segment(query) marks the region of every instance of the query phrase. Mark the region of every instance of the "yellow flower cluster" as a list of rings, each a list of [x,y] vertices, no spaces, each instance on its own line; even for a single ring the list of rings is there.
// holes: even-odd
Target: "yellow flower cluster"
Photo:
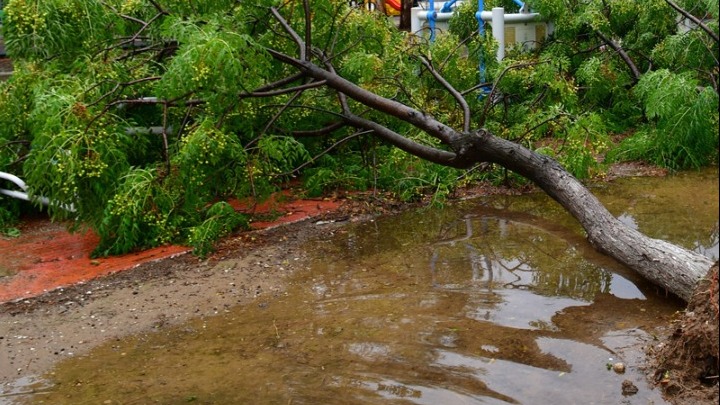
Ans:
[[[46,27],[46,22],[47,12],[41,13],[37,7],[37,3],[33,2],[29,4],[24,0],[17,0],[8,4],[5,8],[5,22],[9,25],[14,25],[16,32],[21,35],[25,35],[35,33],[42,30]]]
[[[139,10],[141,6],[142,2],[142,0],[125,0],[120,9],[120,11],[124,14],[131,14]]]
[[[198,85],[204,84],[210,76],[210,72],[211,70],[208,66],[201,62],[194,66],[193,65],[194,74],[192,80],[194,82]]]

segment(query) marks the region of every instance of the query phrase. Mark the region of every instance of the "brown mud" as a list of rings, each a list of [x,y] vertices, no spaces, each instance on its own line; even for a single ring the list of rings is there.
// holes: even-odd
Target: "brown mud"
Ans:
[[[720,311],[718,301],[718,265],[717,262],[705,279],[700,283],[686,309],[674,322],[667,336],[659,345],[649,347],[647,353],[651,360],[650,371],[655,383],[661,387],[666,397],[676,404],[691,404],[718,403],[718,377],[720,365],[719,348],[720,340],[718,324]]]

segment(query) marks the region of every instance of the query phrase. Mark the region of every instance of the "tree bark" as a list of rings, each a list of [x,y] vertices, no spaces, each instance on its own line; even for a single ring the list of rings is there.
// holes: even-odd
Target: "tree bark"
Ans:
[[[401,11],[400,18],[399,29],[405,31],[409,31],[411,28],[411,11],[413,0],[401,0]]]

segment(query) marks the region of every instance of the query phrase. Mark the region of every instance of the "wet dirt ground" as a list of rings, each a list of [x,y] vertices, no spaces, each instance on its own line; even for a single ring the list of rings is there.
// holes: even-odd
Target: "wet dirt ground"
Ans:
[[[17,378],[38,375],[63,358],[84,354],[102,342],[178,324],[191,318],[201,318],[220,314],[235,306],[267,300],[285,290],[284,279],[294,271],[295,265],[305,254],[296,248],[308,235],[320,231],[307,224],[299,223],[224,240],[212,259],[202,261],[190,254],[160,261],[145,263],[133,269],[59,289],[35,298],[3,304],[0,311],[0,403],[28,389],[28,381],[22,380],[16,385]]]
[[[265,348],[274,354],[268,358],[270,363],[256,363],[264,367],[288,361],[288,347],[298,348],[312,339],[318,328],[301,323],[308,315],[285,295],[298,285],[288,282],[300,270],[306,271],[308,264],[307,240],[342,234],[344,221],[362,220],[359,210],[325,216],[317,226],[311,221],[233,237],[223,242],[215,256],[203,261],[188,255],[141,265],[131,270],[58,290],[37,297],[5,304],[0,311],[0,402],[14,403],[27,397],[28,391],[48,389],[43,383],[34,385],[32,380],[62,359],[78,359],[98,346],[121,357],[132,354],[125,336],[137,335],[137,347],[151,354],[147,369],[154,369],[153,352],[162,349],[163,344],[153,341],[143,348],[146,334],[156,331],[175,339],[188,333],[200,337],[205,326],[217,332],[226,325],[247,320],[258,334],[246,337],[249,347]],[[595,297],[595,311],[576,309],[555,320],[557,326],[584,319],[589,332],[601,325],[615,325],[619,322],[638,323],[635,318],[615,319],[618,312],[628,301],[615,301],[613,296]],[[451,348],[464,344],[483,331],[470,321],[459,319],[444,329],[449,337],[435,336],[448,347],[447,356],[439,360],[448,371],[474,368],[482,374],[483,367],[464,357],[453,357]],[[342,341],[341,347],[361,361],[357,367],[373,367],[374,361],[387,355],[390,346],[366,341]],[[421,386],[397,383],[391,379],[376,379],[371,389],[400,400],[405,395],[422,395]],[[557,346],[552,334],[540,339],[531,332],[526,343],[542,342],[547,361],[568,356],[567,346]],[[368,325],[343,326],[343,318],[329,320],[322,330],[332,338]],[[631,203],[615,208],[630,221],[643,216],[658,215],[638,208],[641,204]],[[661,226],[642,230],[657,237],[674,238],[673,229]],[[635,199],[666,198],[646,189]],[[408,372],[433,373],[441,369],[398,369],[398,375]],[[623,336],[605,337],[610,345],[623,346]],[[626,359],[633,359],[639,352],[618,346]],[[397,279],[388,281],[401,295],[407,292]],[[551,367],[557,377],[566,372],[561,362]],[[353,379],[340,376],[333,384],[353,385]],[[85,379],[68,380],[65,372],[63,383],[84,385]],[[293,350],[290,357],[301,362],[303,350]],[[504,350],[499,343],[480,349],[489,351]],[[179,355],[201,348],[194,346],[182,346]],[[392,331],[400,342],[404,337],[402,327]],[[311,350],[325,350],[330,346],[318,344],[309,346]],[[390,320],[396,326],[401,324],[402,315]],[[391,304],[402,308],[408,303],[402,300]],[[364,317],[363,308],[358,308],[355,318]],[[175,401],[196,401],[192,395]],[[354,361],[352,357],[334,360],[339,362]],[[173,357],[166,357],[159,361],[173,363]],[[294,332],[311,334],[300,339]],[[409,344],[404,350],[420,352]],[[274,378],[285,379],[280,369]],[[321,294],[335,294],[331,287]],[[686,189],[677,191],[683,195],[693,191]],[[424,392],[425,398],[432,397],[433,392]],[[382,365],[390,367],[394,364],[389,360]],[[383,317],[370,317],[382,323]],[[537,364],[545,364],[541,355]],[[321,297],[331,302],[333,297]],[[314,362],[309,354],[306,361]],[[690,237],[684,244],[693,243]],[[623,274],[631,281],[632,275]]]

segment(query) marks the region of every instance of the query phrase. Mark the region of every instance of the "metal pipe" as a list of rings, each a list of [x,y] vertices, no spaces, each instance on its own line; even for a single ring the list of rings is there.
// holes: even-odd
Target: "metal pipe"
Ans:
[[[452,16],[454,11],[452,7],[457,0],[451,0],[447,2],[436,2],[433,0],[427,2],[427,7],[419,6],[411,8],[411,32],[416,34],[422,30],[424,21],[426,21],[430,30],[430,40],[433,41],[435,37],[435,23],[448,21]]]
[[[492,34],[495,39],[498,43],[497,58],[498,61],[502,61],[505,55],[505,35],[504,30],[505,20],[504,7],[494,7],[491,12],[492,20]]]
[[[478,0],[478,8],[475,14],[475,17],[478,23],[478,32],[480,40],[484,45],[485,37],[485,23],[481,16],[484,9],[484,0]],[[481,50],[479,53],[479,83],[486,83],[486,68],[484,56],[484,52]],[[489,94],[490,90],[487,86],[483,86],[481,93],[479,97],[481,98],[488,94]]]
[[[504,22],[514,23],[517,22],[521,22],[525,23],[530,22],[535,22],[542,21],[542,18],[539,13],[514,13],[510,14],[504,14]],[[482,21],[493,21],[493,11],[483,11],[480,13]],[[492,9],[495,10],[495,8]]]
[[[150,134],[153,135],[160,135],[164,133],[170,135],[174,134],[174,129],[171,125],[166,128],[161,127],[163,126],[150,126],[148,127],[127,127],[124,132],[128,135]]]
[[[20,178],[12,174],[0,171],[0,179],[8,180],[18,186],[22,191],[4,189],[0,189],[0,194],[19,199],[31,202],[38,202],[45,206],[50,206],[52,202],[46,197],[38,196],[30,197],[27,192],[28,188],[27,184]],[[66,210],[66,211],[75,212],[74,206],[72,204],[68,205],[63,205],[53,204],[51,205],[56,205]]]
[[[425,11],[421,11],[417,13],[417,16],[419,20],[424,20],[428,21],[429,24],[430,20],[430,15],[434,13],[434,17],[433,20],[436,21],[448,21],[454,15],[451,13],[441,13]]]
[[[429,0],[429,12],[426,12],[426,18],[428,22],[428,25],[430,29],[430,39],[429,37],[430,42],[434,42],[435,36],[435,22],[438,15],[435,9],[434,0]]]
[[[0,179],[3,179],[8,180],[14,183],[21,189],[24,191],[27,191],[27,186],[25,182],[23,180],[16,176],[9,173],[4,172],[0,171]]]
[[[449,13],[453,11],[452,8],[452,6],[458,1],[456,0],[450,0],[452,1],[445,2],[440,10],[440,13]]]
[[[45,197],[38,197],[30,198],[27,193],[13,190],[0,189],[0,194],[19,199],[32,202],[39,202],[45,206],[50,206],[50,200]],[[69,210],[72,211],[74,210]]]

